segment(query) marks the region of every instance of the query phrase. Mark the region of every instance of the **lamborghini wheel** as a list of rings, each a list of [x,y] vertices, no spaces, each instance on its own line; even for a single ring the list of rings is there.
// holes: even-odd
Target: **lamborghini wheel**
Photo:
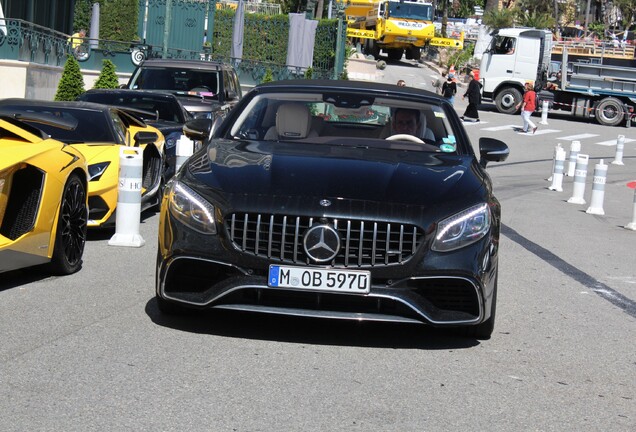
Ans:
[[[87,217],[88,213],[86,197],[86,187],[77,175],[72,175],[68,180],[63,193],[55,237],[54,249],[51,261],[51,269],[53,273],[61,275],[70,274],[80,270],[82,263],[82,257],[86,240],[87,228]]]

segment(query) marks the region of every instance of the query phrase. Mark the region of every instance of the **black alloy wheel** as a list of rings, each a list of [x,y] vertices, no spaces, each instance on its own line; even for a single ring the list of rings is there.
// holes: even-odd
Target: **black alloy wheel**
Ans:
[[[53,273],[61,275],[71,274],[79,270],[82,264],[82,258],[87,235],[87,221],[88,213],[86,193],[86,187],[77,175],[72,175],[68,180],[63,193],[57,226],[55,237],[55,242],[51,265],[51,269]]]

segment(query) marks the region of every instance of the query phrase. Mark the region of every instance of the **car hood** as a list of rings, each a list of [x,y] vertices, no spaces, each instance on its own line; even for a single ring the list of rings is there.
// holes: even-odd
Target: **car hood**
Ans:
[[[218,100],[213,99],[210,97],[205,97],[200,95],[194,94],[191,95],[185,92],[175,91],[177,92],[173,92],[177,98],[181,103],[186,110],[191,113],[204,112],[208,112],[213,111],[221,107],[221,105]]]
[[[294,143],[217,141],[202,149],[188,160],[188,182],[209,199],[247,202],[265,197],[280,197],[279,206],[286,206],[294,196],[301,200],[307,198],[316,203],[321,199],[328,199],[334,202],[343,201],[377,202],[421,206],[438,205],[442,207],[458,200],[470,205],[480,197],[472,197],[483,185],[483,171],[477,167],[473,155],[458,156],[449,154],[325,145],[317,145]]]

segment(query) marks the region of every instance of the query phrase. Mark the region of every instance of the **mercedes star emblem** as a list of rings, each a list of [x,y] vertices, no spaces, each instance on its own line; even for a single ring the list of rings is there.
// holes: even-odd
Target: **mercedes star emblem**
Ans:
[[[304,249],[307,255],[313,260],[320,263],[331,261],[336,257],[340,249],[340,237],[337,231],[329,225],[320,224],[313,226],[305,233],[303,243]]]

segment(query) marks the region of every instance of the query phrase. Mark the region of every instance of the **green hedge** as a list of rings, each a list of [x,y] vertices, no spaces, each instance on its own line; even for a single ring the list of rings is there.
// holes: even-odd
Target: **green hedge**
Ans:
[[[276,15],[246,14],[244,27],[243,58],[260,61],[282,64],[286,64],[289,30],[289,19],[287,15]],[[319,21],[316,31],[313,64],[313,68],[328,69],[333,68],[335,60],[337,25],[337,19],[325,20]],[[212,52],[215,57],[229,57],[231,51],[233,23],[235,11],[228,9],[216,10],[214,24],[214,31],[212,43]]]

